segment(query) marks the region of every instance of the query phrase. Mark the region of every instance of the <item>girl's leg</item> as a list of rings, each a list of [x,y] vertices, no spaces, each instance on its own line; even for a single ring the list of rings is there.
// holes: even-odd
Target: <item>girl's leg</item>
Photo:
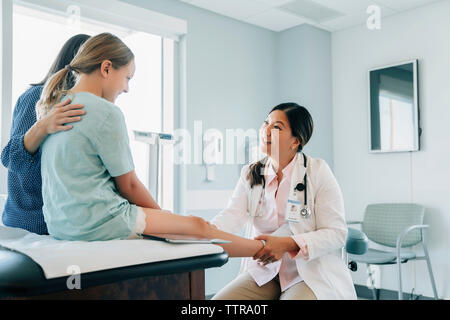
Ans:
[[[219,244],[231,257],[247,257],[254,256],[263,246],[262,242],[258,240],[251,240],[222,231],[212,226],[200,217],[192,216],[183,216],[160,210],[147,208],[142,208],[146,216],[146,226],[143,234],[158,236],[167,236],[171,234],[186,235],[201,238],[214,238],[233,241],[229,244]]]

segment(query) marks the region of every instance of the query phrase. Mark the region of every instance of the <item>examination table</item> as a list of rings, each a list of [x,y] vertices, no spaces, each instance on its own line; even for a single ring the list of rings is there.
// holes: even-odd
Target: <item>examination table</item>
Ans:
[[[89,272],[82,272],[79,276],[81,288],[69,288],[76,274],[67,274],[59,277],[57,273],[49,274],[53,271],[40,266],[53,262],[57,264],[63,260],[68,261],[70,256],[76,261],[83,261],[88,266],[91,259],[98,259],[98,265],[109,259],[109,266],[114,265],[114,256],[110,247],[99,252],[97,258],[94,251],[95,246],[87,247],[86,251],[70,249],[62,251],[54,245],[54,239],[44,238],[48,243],[52,241],[53,249],[43,253],[49,257],[46,262],[38,264],[40,251],[36,250],[38,235],[16,230],[23,233],[24,242],[29,243],[29,247],[23,246],[26,250],[21,249],[20,242],[16,241],[16,247],[7,243],[7,233],[13,229],[1,226],[0,233],[3,233],[3,245],[0,245],[0,299],[156,299],[191,299],[200,300],[205,299],[205,290],[204,269],[223,266],[228,260],[228,255],[222,248],[212,245],[179,245],[162,243],[150,240],[117,240],[118,248],[123,251],[124,246],[131,244],[126,241],[141,241],[135,243],[137,252],[148,252],[154,245],[156,254],[162,256],[164,252],[173,251],[165,255],[165,261],[156,261],[159,257],[147,258],[150,263],[142,263],[142,258],[138,264],[124,266]],[[133,263],[132,257],[127,257],[125,252],[122,258],[125,264]],[[80,257],[84,251],[88,257]],[[191,250],[195,256],[189,256]],[[178,256],[183,258],[173,259]],[[60,266],[59,270],[65,271]],[[103,264],[100,268],[106,268]]]

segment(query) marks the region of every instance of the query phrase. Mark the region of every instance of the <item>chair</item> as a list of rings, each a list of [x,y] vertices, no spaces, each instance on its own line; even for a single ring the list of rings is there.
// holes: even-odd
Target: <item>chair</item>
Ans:
[[[349,262],[349,254],[357,255],[361,255],[366,253],[368,249],[368,239],[366,235],[362,231],[352,228],[348,228],[347,239],[346,237],[345,254],[345,260],[349,269],[354,272],[357,271],[357,263],[351,259]]]
[[[403,300],[401,264],[413,260],[426,260],[435,300],[438,299],[436,287],[425,239],[425,230],[430,225],[424,225],[423,221],[425,210],[423,206],[417,204],[397,203],[383,203],[381,204],[371,204],[367,206],[363,221],[358,221],[348,222],[348,224],[361,224],[363,232],[367,235],[368,239],[378,244],[388,247],[395,248],[396,252],[378,250],[369,248],[365,254],[361,255],[350,254],[350,259],[361,263],[381,265],[397,264],[398,270],[398,296],[399,300]],[[423,248],[424,256],[418,256],[412,251],[403,248],[409,248],[420,243]],[[377,298],[376,289],[373,287],[374,300]],[[369,272],[369,277],[373,280]]]

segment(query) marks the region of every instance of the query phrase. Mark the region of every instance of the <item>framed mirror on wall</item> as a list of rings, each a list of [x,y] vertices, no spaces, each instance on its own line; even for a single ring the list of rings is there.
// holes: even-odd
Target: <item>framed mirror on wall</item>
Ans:
[[[419,138],[420,134],[419,119],[418,78],[418,59],[405,62],[386,66],[370,70],[368,75],[369,81],[369,152],[372,153],[418,151],[420,148]]]

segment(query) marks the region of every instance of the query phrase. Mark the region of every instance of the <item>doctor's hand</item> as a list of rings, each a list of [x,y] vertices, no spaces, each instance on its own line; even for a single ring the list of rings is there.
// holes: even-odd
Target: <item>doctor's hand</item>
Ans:
[[[293,239],[289,237],[281,237],[266,235],[261,235],[253,239],[258,240],[263,240],[266,242],[264,247],[256,253],[253,257],[254,260],[257,260],[265,266],[270,263],[280,260],[286,252],[294,251],[299,249],[297,245]]]

